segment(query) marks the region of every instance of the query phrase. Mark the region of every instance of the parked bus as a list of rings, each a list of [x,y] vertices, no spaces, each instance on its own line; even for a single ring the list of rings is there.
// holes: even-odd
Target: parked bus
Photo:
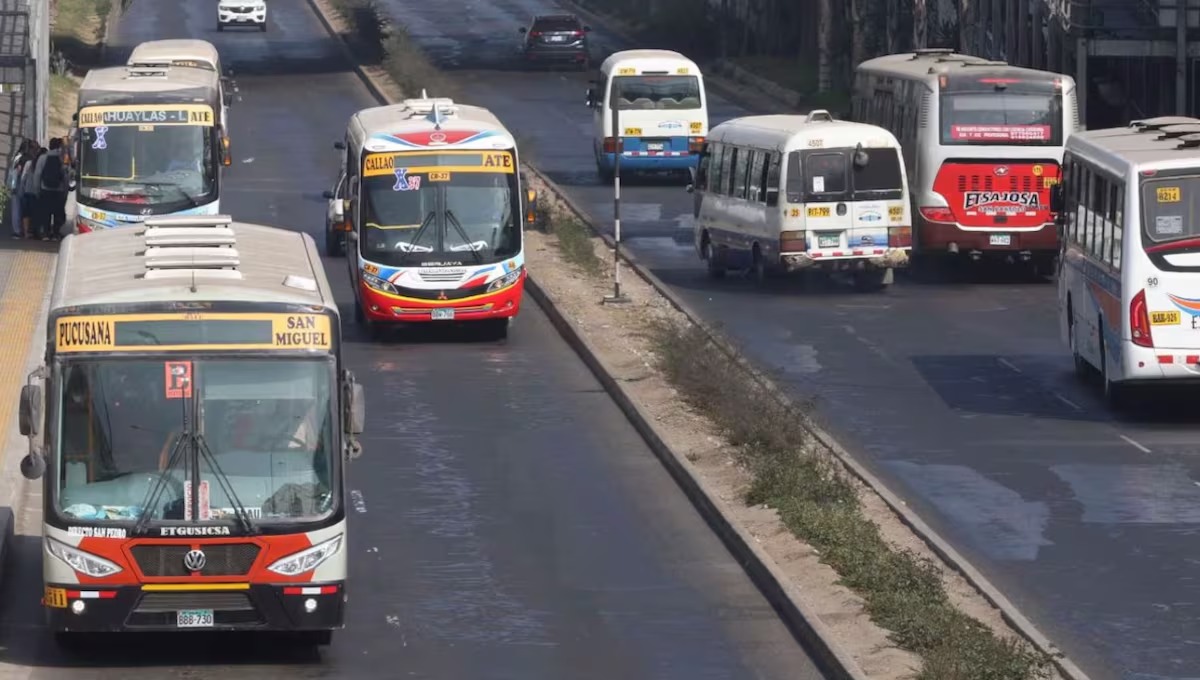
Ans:
[[[243,223],[221,216],[151,217],[142,228],[67,235],[61,246],[50,305],[45,361],[20,394],[19,424],[31,447],[20,468],[28,479],[44,478],[42,494],[44,605],[49,624],[65,645],[97,632],[200,630],[273,630],[293,632],[306,643],[327,644],[344,619],[347,550],[344,460],[358,456],[364,415],[363,389],[342,363],[338,307],[313,240],[303,233]]]
[[[586,103],[594,112],[594,153],[598,172],[604,182],[613,181],[617,138],[621,140],[621,172],[670,171],[688,175],[695,168],[708,128],[707,100],[701,71],[693,61],[674,51],[651,49],[638,49],[614,53],[602,62],[588,89]],[[617,109],[621,129],[618,134],[612,128],[614,105]]]
[[[1061,337],[1071,350],[1077,372],[1088,373],[1094,367],[1102,376],[1105,397],[1113,407],[1126,406],[1131,387],[1200,382],[1200,224],[1194,219],[1200,210],[1200,119],[1171,116],[1131,122],[1128,127],[1079,132],[1071,137],[1066,148],[1062,185],[1054,190],[1052,198],[1063,234],[1063,258],[1058,284]]]
[[[517,147],[513,136],[490,111],[443,98],[422,98],[361,110],[350,117],[344,140],[334,144],[342,152],[341,169],[333,191],[325,193],[330,200],[326,232],[327,255],[338,255],[347,244],[354,254],[347,258],[355,296],[355,321],[371,330],[384,323],[466,321],[504,338],[521,305],[525,275],[522,220],[534,221],[533,190],[522,196]]]
[[[917,221],[913,257],[929,255],[961,255],[976,261],[984,257],[1028,264],[1035,273],[1050,273],[1059,250],[1049,202],[1049,188],[1058,181],[1065,139],[1080,127],[1074,79],[1064,75],[1019,67],[940,49],[928,49],[870,59],[857,67],[853,96],[853,119],[885,127],[896,133],[904,148]]]
[[[221,101],[220,76],[214,71],[184,67],[121,67],[90,70],[79,91],[74,159],[77,205],[76,231],[83,232],[137,224],[154,215],[209,215],[218,213],[223,167],[231,164],[227,131],[220,121]]]
[[[198,68],[215,72],[219,77],[219,86],[222,109],[218,122],[227,131],[229,130],[228,107],[232,100],[232,93],[235,88],[227,72],[223,69],[218,52],[214,45],[207,41],[195,39],[167,39],[142,42],[134,48],[126,62],[127,66],[142,67],[175,67]]]
[[[874,126],[835,120],[827,111],[817,110],[805,115],[768,115],[737,118],[713,127],[707,140],[693,185],[695,245],[712,278],[723,278],[726,269],[749,269],[761,284],[772,271],[849,272],[860,290],[878,290],[892,282],[892,268],[906,266],[912,235],[907,181],[898,140],[887,130]]]

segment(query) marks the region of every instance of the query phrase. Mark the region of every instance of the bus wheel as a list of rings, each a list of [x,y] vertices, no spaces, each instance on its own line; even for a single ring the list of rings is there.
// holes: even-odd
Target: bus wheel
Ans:
[[[1100,371],[1102,380],[1104,399],[1111,409],[1119,411],[1124,409],[1127,404],[1128,387],[1110,379],[1108,372],[1106,351],[1102,331],[1099,331],[1100,353]],[[1104,323],[1103,318],[1099,318],[1100,324]]]
[[[300,646],[307,646],[311,647],[320,646],[326,646],[331,645],[333,630],[320,630],[318,631],[301,631],[294,634],[299,647]]]
[[[356,300],[354,303],[354,315],[356,323],[361,326],[367,326],[367,320],[364,312],[359,302]]]
[[[1069,344],[1072,354],[1075,374],[1081,378],[1087,376],[1089,366],[1078,350],[1078,337],[1075,331],[1072,300],[1068,299],[1067,311],[1068,317],[1068,334]]]
[[[343,245],[342,237],[337,233],[327,229],[325,235],[325,251],[327,256],[332,257],[339,257],[343,255]]]
[[[704,253],[708,276],[714,279],[720,279],[725,276],[726,270],[718,261],[718,255],[715,248],[710,240],[706,237],[704,241]]]
[[[507,339],[509,330],[510,322],[510,318],[504,318],[500,319],[490,319],[481,321],[483,334],[488,340],[498,341]]]
[[[603,167],[600,163],[597,163],[597,170],[602,184],[612,184],[614,177],[614,173],[611,169]]]
[[[755,284],[759,286],[766,286],[768,275],[766,262],[759,247],[755,245],[752,251],[752,273]]]
[[[853,284],[855,289],[860,292],[874,292],[879,291],[887,287],[886,281],[889,270],[885,268],[874,268],[855,271],[853,275]]]

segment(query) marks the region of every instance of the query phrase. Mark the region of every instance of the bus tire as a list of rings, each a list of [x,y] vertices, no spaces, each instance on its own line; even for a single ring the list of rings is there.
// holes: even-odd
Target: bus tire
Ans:
[[[1100,357],[1100,371],[1102,382],[1104,399],[1110,409],[1117,411],[1124,410],[1128,403],[1127,398],[1129,391],[1128,387],[1120,383],[1111,381],[1108,373],[1106,349],[1103,337],[1103,331],[1099,329]],[[1102,329],[1103,318],[1101,317],[1099,321]]]
[[[487,340],[496,341],[507,340],[510,324],[510,318],[502,318],[500,319],[488,319],[480,322],[483,326],[483,334]]]
[[[354,304],[354,316],[356,324],[366,327],[367,325],[367,320],[364,312],[359,302],[355,299]]]
[[[325,252],[327,256],[334,257],[341,257],[344,253],[342,237],[331,230],[327,229],[325,233]]]
[[[301,631],[294,633],[295,638],[298,646],[313,647],[331,645],[333,632],[332,630],[318,630],[316,631]]]
[[[708,276],[713,279],[721,279],[725,277],[726,269],[718,261],[719,256],[710,239],[705,235],[703,246]]]
[[[1068,336],[1069,344],[1072,354],[1074,371],[1077,376],[1081,378],[1086,377],[1089,372],[1089,365],[1081,354],[1078,349],[1078,336],[1075,331],[1075,326],[1073,312],[1073,301],[1068,297],[1067,311],[1068,319]]]
[[[853,284],[856,291],[861,292],[876,292],[884,289],[888,286],[887,279],[889,270],[886,268],[874,268],[855,271],[853,274]]]
[[[597,170],[602,184],[612,184],[614,180],[614,172],[610,169],[604,167],[598,163],[597,166]]]

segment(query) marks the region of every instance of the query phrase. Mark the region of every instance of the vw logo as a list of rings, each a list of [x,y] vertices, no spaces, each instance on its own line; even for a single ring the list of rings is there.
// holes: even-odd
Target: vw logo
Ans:
[[[1007,175],[1010,169],[1006,166],[999,166],[994,169],[995,175],[1003,177]]]
[[[183,559],[184,566],[190,571],[197,572],[203,570],[207,562],[205,553],[198,549],[192,549],[187,552]]]
[[[148,207],[140,209],[140,214],[144,216],[148,216],[152,214],[153,213],[153,209],[149,207]]]

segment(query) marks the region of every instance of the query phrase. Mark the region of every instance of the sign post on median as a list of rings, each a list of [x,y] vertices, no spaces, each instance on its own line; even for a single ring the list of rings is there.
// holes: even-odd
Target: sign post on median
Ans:
[[[621,292],[620,282],[621,234],[620,209],[620,169],[623,152],[623,143],[621,135],[619,109],[620,79],[615,76],[612,80],[612,90],[609,98],[611,103],[612,115],[612,132],[614,139],[614,169],[613,173],[614,191],[614,262],[613,295],[603,297],[602,302],[608,304],[630,302],[629,298]]]

